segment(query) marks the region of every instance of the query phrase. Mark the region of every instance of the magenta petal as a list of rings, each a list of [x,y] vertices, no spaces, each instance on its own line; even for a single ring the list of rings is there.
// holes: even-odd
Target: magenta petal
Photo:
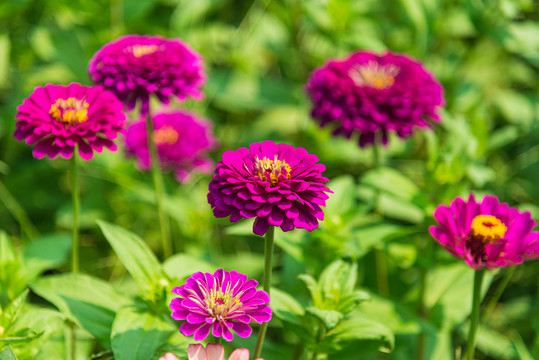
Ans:
[[[239,337],[246,338],[250,336],[252,332],[252,328],[248,325],[241,322],[234,322],[233,325],[233,329]]]

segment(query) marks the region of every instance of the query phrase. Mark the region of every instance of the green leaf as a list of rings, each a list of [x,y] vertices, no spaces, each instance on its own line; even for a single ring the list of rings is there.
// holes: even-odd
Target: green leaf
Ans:
[[[320,287],[325,300],[331,299],[331,302],[336,306],[340,301],[342,296],[352,293],[357,279],[357,264],[343,261],[339,259],[327,266],[323,271],[320,277],[319,284]],[[334,309],[333,307],[329,309]]]
[[[114,290],[110,284],[99,279],[83,274],[64,274],[44,277],[30,285],[33,291],[53,304],[63,313],[97,338],[104,347],[110,347],[110,332],[116,313],[121,307],[129,302],[129,300]]]
[[[156,291],[162,287],[161,284],[163,280],[168,281],[155,255],[142,239],[133,233],[127,230],[112,224],[101,221],[97,221],[105,237],[117,255],[137,284],[141,292],[143,297],[153,299]]]
[[[395,169],[384,167],[379,167],[365,173],[361,179],[361,183],[386,193],[394,195],[398,198],[410,201],[419,193],[419,189],[415,183],[403,174]]]
[[[349,175],[342,176],[332,179],[327,185],[334,193],[329,198],[326,203],[326,207],[324,212],[326,216],[338,216],[343,214],[354,208],[356,204],[355,191],[355,185],[353,177]]]
[[[54,234],[42,237],[28,244],[24,250],[23,255],[25,265],[28,279],[31,280],[46,270],[56,268],[65,263],[69,255],[71,248],[71,238],[69,235],[61,234]]]
[[[36,332],[29,328],[22,328],[16,332],[6,337],[0,338],[0,343],[14,344],[15,343],[19,344],[23,343],[27,343],[43,335],[43,332]]]
[[[112,325],[111,343],[115,359],[120,360],[124,359],[129,360],[144,360],[151,359],[155,351],[161,346],[167,343],[168,337],[177,330],[171,323],[150,313],[142,311],[133,307],[125,307],[119,311]]]
[[[10,38],[8,34],[4,33],[4,34],[0,35],[0,88],[4,88],[6,85],[9,78],[8,76],[9,72],[11,47]]]
[[[270,305],[275,315],[282,320],[287,322],[301,326],[301,318],[305,313],[305,309],[296,300],[296,299],[287,293],[276,288],[271,288],[270,292],[270,296],[271,300]]]
[[[183,279],[191,275],[195,272],[209,272],[213,273],[215,270],[215,266],[197,258],[187,254],[180,253],[172,256],[166,260],[163,264],[163,269],[167,275],[171,278],[176,279]]]
[[[11,346],[7,346],[6,348],[1,351],[0,352],[0,360],[17,360],[17,358],[13,352]]]
[[[24,291],[8,305],[4,312],[0,306],[0,318],[1,320],[0,324],[7,325],[11,324],[15,322],[20,311],[26,300],[28,293],[28,289]]]
[[[4,231],[0,231],[0,264],[5,264],[9,262],[16,262],[17,260],[16,252],[15,251],[8,236]]]
[[[311,295],[313,302],[315,306],[321,306],[323,302],[323,299],[321,290],[316,280],[311,276],[307,274],[302,274],[298,276],[298,280],[299,279],[304,282]]]
[[[324,325],[327,330],[330,330],[336,327],[343,318],[343,314],[337,311],[331,310],[325,310],[319,309],[315,307],[306,307],[306,313],[310,314],[320,321]]]

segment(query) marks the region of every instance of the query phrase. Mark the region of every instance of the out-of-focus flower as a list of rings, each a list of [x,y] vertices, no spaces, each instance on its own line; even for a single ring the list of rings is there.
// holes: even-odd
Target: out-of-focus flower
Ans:
[[[230,216],[230,221],[236,222],[243,218],[256,218],[252,229],[255,234],[264,235],[270,225],[280,226],[283,231],[289,231],[295,228],[303,228],[310,231],[318,227],[318,220],[323,220],[324,214],[320,206],[325,206],[325,201],[328,197],[327,192],[332,192],[323,184],[329,180],[321,175],[326,166],[317,163],[318,159],[315,155],[308,154],[305,149],[283,144],[276,144],[272,141],[251,144],[249,149],[241,148],[235,151],[228,151],[223,154],[223,160],[218,162],[213,179],[209,185],[208,200],[213,209],[214,215],[219,218]]]
[[[459,196],[451,202],[450,206],[441,205],[435,210],[434,217],[439,225],[429,227],[430,233],[444,248],[454,256],[462,259],[475,270],[479,270],[485,267],[491,269],[510,266],[539,257],[539,232],[532,231],[536,224],[529,212],[521,212],[505,203],[500,203],[496,197],[489,195],[484,197],[480,204],[476,202],[474,196],[470,195],[467,202]]]
[[[177,181],[182,182],[189,181],[192,172],[210,173],[214,163],[208,156],[208,152],[216,147],[217,142],[212,133],[212,125],[210,121],[198,117],[192,113],[181,111],[157,113],[153,117],[153,140],[156,146],[160,164],[165,170],[174,170]],[[125,139],[126,149],[128,153],[137,157],[139,167],[146,170],[151,168],[147,137],[146,125],[145,120],[131,124],[128,128]]]
[[[189,277],[184,285],[173,288],[172,292],[180,296],[173,299],[170,305],[172,312],[172,318],[176,320],[187,320],[180,327],[180,332],[186,336],[194,335],[196,341],[205,340],[211,329],[213,337],[222,337],[227,341],[232,341],[233,337],[231,329],[235,331],[237,335],[244,338],[250,336],[252,332],[249,323],[253,321],[260,323],[270,321],[272,314],[272,310],[267,304],[271,300],[265,291],[256,291],[258,281],[252,279],[248,280],[246,275],[233,271],[226,271],[219,269],[214,274],[198,272]]]
[[[160,360],[179,360],[177,356],[172,353],[168,352],[170,353],[167,353],[163,356],[158,359]]]
[[[106,44],[98,51],[94,55],[89,64],[89,76],[94,83],[101,84],[115,92],[119,99],[126,102],[128,110],[134,109],[137,101],[141,101],[141,114],[146,115],[149,105],[149,95],[154,93],[162,103],[168,104],[172,95],[183,101],[188,96],[199,98],[203,95],[200,90],[206,79],[202,63],[202,57],[179,39],[169,39],[158,36],[126,35]]]
[[[103,146],[114,152],[117,148],[113,141],[122,130],[125,122],[125,116],[122,112],[123,106],[113,93],[105,90],[100,86],[87,87],[76,83],[67,85],[55,85],[49,84],[42,87],[36,87],[30,96],[17,108],[15,138],[20,141],[25,140],[28,145],[36,144],[33,150],[34,157],[41,158],[47,156],[52,159],[60,155],[64,158],[71,158],[77,145],[80,157],[86,160],[91,160],[94,151],[101,153]]]
[[[224,350],[222,345],[218,344],[210,343],[206,345],[206,349],[202,344],[190,344],[188,350],[188,360],[225,360]],[[243,349],[237,349],[232,352],[228,360],[249,360],[249,350],[241,348]],[[263,360],[265,359],[258,358],[254,360]],[[172,359],[165,359],[168,360],[174,360]]]
[[[350,138],[354,132],[359,132],[359,143],[361,147],[374,143],[378,135],[383,144],[387,143],[388,132],[394,132],[402,138],[408,137],[415,127],[423,128],[431,126],[429,121],[440,122],[437,108],[445,105],[442,86],[420,63],[407,56],[389,53],[379,55],[364,51],[357,51],[344,60],[332,60],[314,71],[309,78],[306,88],[313,104],[312,115],[323,126],[330,124],[335,127],[334,134],[341,134]]]

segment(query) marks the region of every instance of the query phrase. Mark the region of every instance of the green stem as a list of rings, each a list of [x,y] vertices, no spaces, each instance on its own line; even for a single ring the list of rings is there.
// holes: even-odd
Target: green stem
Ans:
[[[475,347],[477,331],[479,323],[480,306],[481,298],[481,292],[482,284],[486,270],[482,269],[483,270],[476,270],[474,278],[474,288],[473,295],[472,310],[470,324],[470,328],[468,334],[467,348],[465,353],[464,360],[473,360],[475,351]]]
[[[79,192],[77,168],[77,155],[78,154],[74,153],[70,161],[70,176],[71,184],[72,200],[73,212],[72,235],[72,273],[79,273],[79,215],[80,209]]]
[[[156,146],[153,140],[153,125],[150,111],[148,110],[146,121],[147,137],[150,156],[150,161],[152,170],[152,174],[155,191],[156,202],[160,224],[162,244],[165,259],[172,255],[172,245],[170,235],[170,231],[168,219],[165,212],[164,205],[164,183],[158,159]]]
[[[39,232],[33,224],[30,219],[28,215],[23,208],[18,202],[5,185],[0,180],[0,200],[19,223],[22,231],[28,236],[29,240],[33,240],[39,236]]]
[[[274,226],[269,226],[269,227],[265,235],[265,262],[264,269],[263,286],[263,290],[270,294],[271,281],[272,261],[274,242]],[[266,332],[268,327],[269,321],[263,323],[260,328],[256,344],[253,359],[260,357],[261,352]]]
[[[424,301],[425,300],[426,282],[427,268],[421,268],[420,271],[419,287],[418,306],[417,311],[418,315],[421,319],[425,319],[427,314]],[[426,356],[425,350],[426,344],[426,337],[423,329],[420,329],[420,332],[418,336],[417,351],[417,360],[425,360]]]
[[[491,315],[497,303],[511,279],[514,274],[517,267],[513,266],[506,270],[504,269],[505,273],[504,276],[498,285],[494,293],[488,302],[484,307],[484,310],[482,318],[482,323],[486,322]]]
[[[388,272],[387,265],[387,260],[385,248],[383,249],[375,249],[375,258],[376,274],[378,293],[383,296],[389,296]]]

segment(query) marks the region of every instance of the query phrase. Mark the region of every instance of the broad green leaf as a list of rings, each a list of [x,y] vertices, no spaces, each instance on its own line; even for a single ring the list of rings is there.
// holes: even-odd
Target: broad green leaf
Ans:
[[[410,201],[419,193],[419,189],[415,183],[403,174],[395,169],[384,167],[380,167],[369,171],[362,176],[361,181],[362,184],[368,185],[385,193],[392,194],[399,198]]]
[[[24,291],[8,305],[6,309],[2,309],[0,306],[0,325],[4,325],[4,328],[10,325],[16,321],[17,317],[21,310],[21,309],[25,302],[28,294],[28,289]]]
[[[44,236],[35,240],[27,245],[23,252],[23,256],[28,278],[30,280],[34,278],[46,270],[55,268],[65,263],[69,255],[71,248],[71,236],[64,234],[51,234],[53,235]]]
[[[407,201],[404,201],[393,196],[381,194],[378,200],[378,211],[385,217],[408,222],[415,224],[419,224],[423,222],[425,217],[424,210],[416,205]]]
[[[341,298],[336,310],[344,314],[347,314],[351,312],[356,309],[357,305],[358,305],[364,301],[370,300],[371,298],[367,292],[359,290],[357,290],[352,293],[344,296]]]
[[[155,255],[142,239],[133,233],[127,230],[112,224],[101,221],[97,221],[105,237],[117,255],[137,284],[141,292],[143,297],[153,299],[155,291],[161,288],[160,282],[167,281],[166,277]]]
[[[335,261],[326,267],[320,276],[319,285],[322,291],[324,298],[325,305],[324,309],[334,309],[339,303],[342,297],[353,292],[355,284],[357,280],[357,264],[343,261],[339,259]]]
[[[5,337],[0,337],[0,343],[15,344],[27,343],[32,341],[41,336],[44,332],[36,332],[31,329],[26,327],[27,328],[22,328],[15,332]]]
[[[298,276],[298,280],[299,279],[304,282],[311,295],[313,302],[315,306],[322,306],[323,302],[323,298],[321,290],[316,280],[311,276],[307,274],[302,274]]]
[[[14,262],[18,259],[17,258],[15,251],[8,236],[4,231],[0,231],[0,264],[5,264],[9,262]]]
[[[7,346],[6,348],[1,351],[0,352],[0,360],[17,360],[17,358],[13,352],[11,346]]]
[[[332,179],[327,185],[333,192],[326,203],[325,214],[327,216],[339,216],[354,208],[356,203],[355,192],[355,185],[353,177],[349,175],[342,176]]]
[[[175,279],[182,279],[191,276],[195,272],[209,272],[213,273],[216,269],[216,267],[210,264],[191,255],[187,254],[180,253],[172,256],[166,260],[163,264],[163,269],[170,278]]]
[[[324,325],[327,330],[330,330],[336,327],[343,318],[343,314],[337,311],[331,310],[325,310],[319,309],[315,307],[306,307],[306,313],[311,315],[318,319]]]
[[[112,326],[111,343],[115,359],[120,360],[144,360],[151,359],[155,351],[161,346],[167,343],[168,337],[177,330],[173,324],[155,315],[130,306],[122,309],[118,312]]]
[[[113,287],[108,283],[96,278],[82,274],[64,274],[60,275],[49,276],[41,278],[34,283],[30,285],[32,290],[53,304],[63,313],[97,338],[103,346],[110,347],[110,331],[117,311],[129,302],[127,298],[115,291]]]
[[[270,293],[270,305],[275,315],[282,320],[287,322],[301,326],[301,318],[305,313],[305,309],[292,296],[287,293],[276,288],[271,288]]]

